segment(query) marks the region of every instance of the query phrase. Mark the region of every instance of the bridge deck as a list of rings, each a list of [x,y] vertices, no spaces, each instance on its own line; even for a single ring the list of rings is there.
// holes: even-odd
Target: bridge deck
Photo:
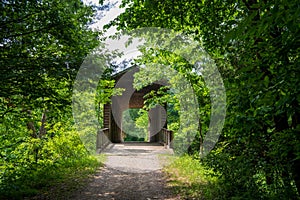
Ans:
[[[167,149],[162,145],[158,143],[140,142],[125,142],[123,143],[115,143],[117,144],[112,143],[107,146],[101,153],[103,153],[111,155],[116,155],[125,154],[129,155],[136,154],[142,155],[140,154],[173,154],[173,150],[171,149]]]

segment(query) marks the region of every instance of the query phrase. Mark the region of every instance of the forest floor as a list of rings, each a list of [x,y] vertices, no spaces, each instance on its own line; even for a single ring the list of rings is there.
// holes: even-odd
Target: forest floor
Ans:
[[[80,200],[107,199],[114,200],[147,200],[158,199],[173,200],[180,199],[172,193],[171,188],[166,187],[166,178],[161,170],[163,166],[169,163],[172,152],[172,150],[164,149],[164,147],[157,144],[137,143],[125,143],[123,144],[115,144],[110,146],[105,152],[107,156],[106,162],[104,164],[90,180],[82,188],[71,195],[69,199]]]

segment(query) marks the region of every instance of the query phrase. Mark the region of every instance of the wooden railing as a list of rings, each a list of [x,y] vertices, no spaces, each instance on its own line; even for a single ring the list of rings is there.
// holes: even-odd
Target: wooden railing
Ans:
[[[97,134],[97,139],[96,144],[97,152],[99,153],[104,149],[107,147],[110,142],[109,138],[108,140],[109,129],[107,128],[103,128],[105,129],[100,129]]]
[[[168,148],[173,148],[172,144],[173,136],[173,131],[169,130],[165,128],[164,128],[160,131],[159,136],[159,143],[161,143],[166,147],[164,148],[170,149]]]

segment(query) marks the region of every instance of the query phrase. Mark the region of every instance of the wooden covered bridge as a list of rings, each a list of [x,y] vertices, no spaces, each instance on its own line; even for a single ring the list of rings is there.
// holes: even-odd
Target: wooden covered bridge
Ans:
[[[139,70],[137,67],[133,67],[120,72],[113,76],[113,78],[115,81],[115,88],[121,88],[125,89],[122,93],[122,95],[111,96],[111,104],[105,104],[103,112],[104,119],[103,120],[103,129],[99,130],[97,137],[97,151],[100,152],[107,147],[110,143],[124,143],[124,131],[122,127],[122,114],[125,110],[135,108],[143,108],[144,104],[144,96],[151,91],[155,90],[156,92],[163,85],[158,82],[153,83],[145,87],[138,91],[133,88],[134,74]],[[165,146],[165,148],[172,148],[172,143],[173,135],[172,131],[167,129],[167,120],[166,105],[159,105],[149,111],[148,112],[148,139],[147,143],[160,144]]]

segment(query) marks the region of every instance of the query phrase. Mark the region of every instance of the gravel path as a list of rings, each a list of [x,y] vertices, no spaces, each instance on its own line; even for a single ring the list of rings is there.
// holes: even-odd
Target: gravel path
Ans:
[[[71,199],[80,200],[106,199],[113,200],[150,200],[155,199],[174,200],[179,199],[173,195],[169,188],[166,187],[166,183],[161,170],[164,164],[167,163],[166,156],[160,156],[160,154],[169,154],[173,152],[158,145],[154,146],[150,146],[146,144],[121,144],[119,145],[114,145],[105,152],[108,158],[103,168],[100,169],[86,186],[85,188],[73,195]]]

